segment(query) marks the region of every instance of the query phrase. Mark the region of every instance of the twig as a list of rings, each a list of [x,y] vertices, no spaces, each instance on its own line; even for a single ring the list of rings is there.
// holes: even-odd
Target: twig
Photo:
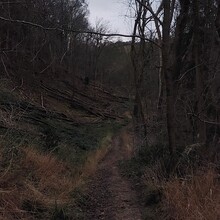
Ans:
[[[39,50],[38,50],[36,54],[31,61],[32,62],[36,59],[38,55],[41,51],[44,46],[47,42],[46,39],[45,41],[41,46]]]
[[[44,98],[41,92],[41,104],[42,108],[44,108],[45,110],[44,103]]]
[[[188,113],[188,115],[192,115],[192,116],[197,118],[199,121],[209,124],[216,125],[220,125],[220,123],[215,122],[211,121],[204,120],[202,119],[197,115],[192,113]]]
[[[8,77],[10,77],[9,72],[8,74],[7,68],[5,64],[2,56],[1,55],[1,60],[5,71]]]
[[[193,70],[202,65],[204,64],[198,64],[198,65],[193,67],[189,69],[184,73],[182,75],[179,79],[176,80],[176,82],[180,81],[189,73]]]
[[[40,72],[41,74],[45,72],[48,68],[51,68],[49,67],[53,64],[54,60],[54,58],[49,65],[41,71]]]
[[[68,51],[68,48],[64,53],[60,61],[60,65],[62,63],[64,58]]]
[[[23,79],[22,77],[20,86],[17,86],[10,91],[12,92],[14,91],[18,88],[22,88],[23,84]]]

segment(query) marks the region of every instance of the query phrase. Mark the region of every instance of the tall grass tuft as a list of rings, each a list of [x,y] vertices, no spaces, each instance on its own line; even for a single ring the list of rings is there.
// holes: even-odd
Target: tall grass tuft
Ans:
[[[53,208],[55,203],[59,205],[65,204],[69,199],[69,194],[74,187],[73,182],[69,168],[67,165],[48,154],[42,154],[36,150],[31,148],[24,148],[12,155],[10,160],[7,164],[4,160],[1,161],[0,180],[0,219],[35,219],[37,215],[42,215],[46,218],[46,214]]]
[[[60,214],[65,215],[62,208],[74,203],[74,198],[72,198],[72,192],[83,183],[86,178],[93,174],[99,162],[106,154],[108,152],[111,140],[111,134],[104,139],[100,147],[92,152],[88,153],[84,164],[79,164],[79,168],[75,168],[57,158],[54,154],[46,152],[43,153],[36,149],[29,147],[25,147],[18,149],[7,150],[1,146],[0,151],[0,219],[8,220],[15,219],[51,219],[51,216],[54,216],[54,209],[63,211],[56,212],[56,215]]]
[[[193,175],[185,179],[174,179],[170,180],[165,184],[164,188],[164,192],[165,198],[163,204],[165,208],[169,214],[168,219],[183,220],[216,220],[220,219],[220,189],[219,176],[217,172],[213,169],[205,169],[199,171]]]

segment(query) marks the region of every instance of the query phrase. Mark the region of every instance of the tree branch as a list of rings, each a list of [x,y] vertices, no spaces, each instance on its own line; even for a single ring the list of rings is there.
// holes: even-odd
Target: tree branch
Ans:
[[[42,25],[27,21],[22,20],[18,20],[9,18],[7,18],[0,16],[0,20],[7,22],[14,23],[16,23],[31,26],[37,28],[39,28],[46,31],[53,31],[66,32],[70,32],[78,34],[92,34],[101,36],[106,37],[123,37],[130,38],[135,37],[143,40],[143,39],[151,43],[160,48],[161,46],[154,41],[154,40],[137,35],[131,35],[116,33],[109,34],[107,33],[101,33],[93,31],[85,30],[79,30],[67,29],[63,29],[59,27],[45,27]]]
[[[23,2],[0,2],[0,5],[11,4],[26,4]]]
[[[155,20],[157,20],[160,25],[162,25],[162,21],[159,19],[158,15],[162,9],[161,7],[162,3],[161,3],[160,7],[159,7],[157,12],[156,13],[153,11],[151,6],[149,4],[149,6],[145,4],[144,4],[139,0],[135,0],[144,7],[151,13]]]
[[[207,124],[218,125],[220,125],[220,123],[217,122],[204,120],[202,119],[197,115],[193,113],[188,113],[188,115],[190,115],[198,119],[198,120]]]

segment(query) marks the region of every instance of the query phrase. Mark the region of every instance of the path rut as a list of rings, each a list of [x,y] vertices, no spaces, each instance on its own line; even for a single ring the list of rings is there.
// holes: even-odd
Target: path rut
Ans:
[[[92,179],[89,185],[89,204],[87,204],[87,219],[92,220],[102,220],[100,219],[109,220],[142,220],[141,209],[136,193],[128,179],[120,174],[120,171],[118,166],[118,162],[124,158],[125,152],[125,147],[119,137],[115,137],[112,143],[112,147],[110,151],[100,164],[98,169],[95,175]]]

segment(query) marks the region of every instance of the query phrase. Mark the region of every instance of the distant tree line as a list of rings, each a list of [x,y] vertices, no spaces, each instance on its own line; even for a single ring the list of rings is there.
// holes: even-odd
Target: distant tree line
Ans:
[[[96,31],[100,33],[107,32],[107,28],[102,21],[97,22],[96,27],[91,27],[88,21],[88,7],[85,1],[81,0],[30,0],[12,1],[2,0],[0,4],[1,17],[0,22],[0,68],[2,76],[12,77],[27,83],[36,79],[35,82],[39,82],[38,78],[42,81],[46,73],[51,78],[73,80],[76,75],[83,77],[89,77],[94,78],[97,70],[97,64],[102,48],[107,42],[107,38],[90,33],[81,33],[81,31],[95,32]],[[78,32],[65,31],[67,30],[77,30]],[[51,29],[50,31],[40,27]],[[9,22],[11,21],[19,21],[17,22]]]

